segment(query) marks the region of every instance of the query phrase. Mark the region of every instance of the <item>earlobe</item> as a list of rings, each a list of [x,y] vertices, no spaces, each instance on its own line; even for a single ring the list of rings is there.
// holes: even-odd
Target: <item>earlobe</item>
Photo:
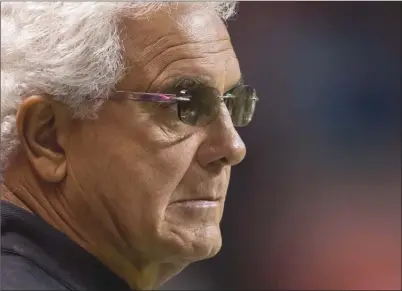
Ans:
[[[37,170],[38,175],[45,181],[49,182],[54,183],[62,181],[65,177],[66,171],[66,164],[65,160],[61,162],[57,163],[52,162],[52,161],[45,157],[36,157],[34,163]]]
[[[16,117],[17,128],[22,148],[31,164],[38,175],[44,181],[53,183],[62,181],[66,174],[66,159],[64,150],[58,142],[58,130],[56,122],[57,116],[56,110],[49,99],[43,96],[31,96],[23,100],[20,106]]]

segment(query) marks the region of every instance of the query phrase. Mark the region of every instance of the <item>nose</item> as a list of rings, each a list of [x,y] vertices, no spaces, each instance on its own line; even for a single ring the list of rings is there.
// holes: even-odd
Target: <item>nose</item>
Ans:
[[[223,109],[215,121],[206,127],[206,134],[207,136],[205,140],[198,149],[197,156],[198,161],[201,166],[205,167],[211,164],[220,164],[232,166],[239,164],[244,158],[246,154],[246,148],[243,141],[234,127],[229,113],[226,108],[221,108]]]

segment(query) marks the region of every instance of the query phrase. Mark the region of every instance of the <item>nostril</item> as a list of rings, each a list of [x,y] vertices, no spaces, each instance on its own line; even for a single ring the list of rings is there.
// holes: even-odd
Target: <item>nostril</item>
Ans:
[[[221,163],[225,165],[229,165],[230,164],[228,158],[226,157],[224,157],[220,159]]]

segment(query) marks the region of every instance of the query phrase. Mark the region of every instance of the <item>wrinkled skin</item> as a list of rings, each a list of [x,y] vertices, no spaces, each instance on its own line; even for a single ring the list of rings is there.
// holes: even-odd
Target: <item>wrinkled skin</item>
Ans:
[[[176,110],[154,104],[120,100],[107,100],[95,120],[73,120],[68,109],[44,96],[31,96],[21,104],[18,114],[17,123],[22,149],[5,175],[5,185],[11,192],[6,195],[12,201],[38,214],[96,256],[106,265],[134,288],[143,289],[155,288],[190,263],[214,256],[221,247],[220,221],[222,216],[231,167],[241,162],[245,155],[245,146],[234,128],[224,104],[216,121],[204,127],[189,126],[178,120]],[[160,92],[177,77],[191,77],[202,76],[222,94],[238,82],[241,76],[239,66],[224,23],[215,15],[203,10],[182,4],[168,12],[161,11],[153,14],[146,20],[125,19],[122,24],[122,35],[125,53],[130,70],[116,88],[120,90]],[[204,207],[178,202],[193,199],[216,199],[214,206]]]

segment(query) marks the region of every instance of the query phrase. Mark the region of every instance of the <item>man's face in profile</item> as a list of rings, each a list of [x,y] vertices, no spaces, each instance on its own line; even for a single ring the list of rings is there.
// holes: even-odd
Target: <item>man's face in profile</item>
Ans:
[[[223,102],[218,116],[213,122],[205,126],[192,126],[179,121],[175,107],[151,103],[133,102],[129,100],[108,100],[102,107],[96,120],[72,120],[65,129],[69,136],[68,140],[61,141],[67,158],[66,175],[63,192],[70,208],[73,209],[79,235],[97,246],[100,254],[110,260],[119,260],[120,256],[131,257],[141,265],[146,265],[150,260],[167,264],[180,263],[184,264],[216,255],[221,246],[220,223],[222,216],[231,167],[241,161],[245,155],[245,147],[233,125],[228,111]],[[143,20],[125,19],[122,24],[122,42],[129,70],[116,89],[126,91],[167,93],[173,88],[207,86],[217,89],[221,95],[238,83],[241,78],[239,65],[224,23],[216,15],[190,5],[181,4],[169,11],[160,11]],[[177,78],[186,80],[177,85]]]

